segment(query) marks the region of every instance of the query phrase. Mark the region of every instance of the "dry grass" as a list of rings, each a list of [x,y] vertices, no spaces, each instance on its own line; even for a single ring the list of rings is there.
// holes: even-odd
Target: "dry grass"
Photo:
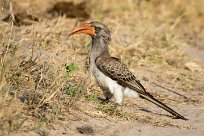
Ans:
[[[77,19],[69,19],[62,17],[51,19],[43,19],[39,22],[28,26],[23,26],[17,27],[10,23],[0,22],[0,38],[1,42],[0,53],[1,60],[0,73],[0,129],[0,134],[7,134],[14,131],[21,130],[27,131],[33,129],[37,129],[44,124],[49,127],[58,122],[75,118],[80,119],[77,115],[70,115],[74,110],[92,116],[109,116],[113,118],[129,120],[138,120],[146,122],[151,117],[148,115],[141,117],[133,111],[125,109],[120,110],[116,109],[111,105],[103,105],[96,99],[96,95],[102,95],[100,90],[94,83],[93,79],[89,77],[87,66],[87,61],[88,51],[90,47],[86,45],[91,39],[86,36],[78,36],[68,39],[68,32],[78,23]],[[177,91],[182,94],[192,93],[194,90],[201,91],[203,85],[200,80],[204,73],[203,70],[199,71],[192,71],[188,70],[183,66],[188,62],[194,61],[184,53],[183,49],[186,44],[193,44],[195,47],[204,42],[204,31],[203,27],[204,13],[203,8],[204,2],[201,0],[184,2],[179,0],[167,1],[154,0],[154,1],[147,0],[108,1],[109,0],[97,1],[92,0],[88,5],[92,10],[91,15],[92,20],[98,20],[108,25],[112,33],[112,41],[110,47],[111,55],[121,58],[124,63],[128,65],[135,74],[142,82],[150,92],[157,96],[160,94],[151,83],[153,82]],[[192,103],[178,96],[169,96],[170,91],[159,96],[161,99],[168,98],[171,104],[179,103],[182,104]],[[36,4],[39,9],[36,14],[45,9],[35,2],[31,2],[33,9],[35,9]],[[47,2],[43,2],[43,6],[49,5],[55,1],[47,0]],[[26,3],[31,1],[22,1],[17,4],[26,6]],[[149,122],[161,126],[166,124],[156,122]],[[29,9],[27,11],[32,11],[34,15],[36,10]],[[125,102],[125,105],[130,108],[132,106]],[[195,62],[200,66],[199,62]]]

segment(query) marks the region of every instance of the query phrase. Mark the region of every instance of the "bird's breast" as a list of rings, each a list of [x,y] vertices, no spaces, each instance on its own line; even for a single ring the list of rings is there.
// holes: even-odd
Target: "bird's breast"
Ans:
[[[108,91],[108,90],[112,93],[113,93],[113,89],[110,89],[114,87],[110,87],[113,85],[116,84],[116,81],[113,80],[104,74],[96,67],[93,67],[95,68],[91,68],[93,69],[91,70],[100,88],[104,91]]]

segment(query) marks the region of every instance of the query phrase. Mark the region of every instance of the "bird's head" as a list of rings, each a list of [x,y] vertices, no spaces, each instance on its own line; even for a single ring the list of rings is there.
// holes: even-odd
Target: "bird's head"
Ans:
[[[73,30],[69,35],[69,36],[77,34],[87,34],[91,36],[92,38],[96,38],[97,39],[101,38],[107,42],[109,43],[111,39],[110,31],[104,24],[97,22],[92,22],[90,23],[85,23],[80,25]]]

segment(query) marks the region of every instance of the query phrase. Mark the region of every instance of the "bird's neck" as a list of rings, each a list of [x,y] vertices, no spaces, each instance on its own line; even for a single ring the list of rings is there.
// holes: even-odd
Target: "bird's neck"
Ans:
[[[96,64],[95,63],[96,58],[102,55],[105,55],[110,56],[109,52],[108,47],[109,42],[108,42],[102,38],[94,37],[92,39],[92,45],[89,58],[90,64],[91,66]]]

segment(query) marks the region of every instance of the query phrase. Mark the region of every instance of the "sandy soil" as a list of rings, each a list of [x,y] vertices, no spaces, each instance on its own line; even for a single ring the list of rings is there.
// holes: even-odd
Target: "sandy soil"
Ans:
[[[196,106],[192,105],[190,105],[178,108],[181,111],[186,111],[185,114],[189,119],[190,120],[186,121],[174,119],[169,118],[168,121],[173,121],[177,126],[166,126],[162,127],[154,126],[148,123],[141,123],[137,121],[118,121],[113,119],[103,118],[98,118],[86,117],[86,120],[82,121],[73,121],[65,122],[59,126],[55,126],[53,130],[49,131],[48,135],[53,136],[60,135],[75,136],[79,136],[84,134],[82,134],[78,133],[76,128],[82,126],[87,125],[92,127],[94,131],[93,135],[98,136],[135,136],[133,135],[142,136],[156,135],[159,136],[192,136],[203,136],[204,132],[204,108],[203,103],[200,104]],[[40,135],[40,132],[36,131],[31,131],[27,133],[19,133],[11,134],[11,136],[27,136],[31,135],[36,136]],[[188,110],[185,109],[188,108]]]

